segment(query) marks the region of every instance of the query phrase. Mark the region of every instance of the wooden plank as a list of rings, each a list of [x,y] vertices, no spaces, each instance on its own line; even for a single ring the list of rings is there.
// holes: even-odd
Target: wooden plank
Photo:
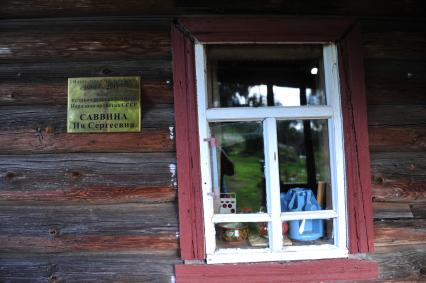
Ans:
[[[411,210],[410,205],[407,203],[385,202],[373,202],[373,215],[375,219],[394,219],[409,218],[413,218],[413,214]]]
[[[0,143],[2,146],[0,149],[0,154],[17,154],[40,153],[55,153],[78,152],[170,152],[174,151],[174,147],[173,132],[168,128],[157,129],[149,128],[144,129],[139,133],[118,133],[82,134],[68,134],[54,129],[50,127],[46,127],[38,131],[35,129],[13,131],[4,131],[0,132]]]
[[[346,174],[346,186],[348,222],[348,232],[349,242],[348,247],[350,253],[373,252],[373,235],[371,187],[370,156],[368,138],[366,99],[364,80],[364,70],[362,58],[361,41],[361,37],[359,25],[355,25],[348,33],[344,39],[339,42],[339,71],[342,108],[344,139]]]
[[[411,181],[401,182],[387,182],[382,178],[380,177],[373,181],[376,182],[372,184],[373,192],[373,201],[379,202],[383,201],[388,202],[406,202],[410,203],[417,202],[424,202],[426,198],[426,182],[420,180],[416,182]]]
[[[413,214],[416,219],[426,219],[426,202],[424,201],[420,203],[415,203],[410,205],[411,211],[412,209]],[[425,199],[422,200],[425,200],[426,198]]]
[[[66,106],[55,106],[47,105],[45,106],[33,105],[31,106],[0,106],[0,131],[18,132],[21,131],[43,133],[43,132],[54,133],[66,133],[66,124],[67,114]],[[141,105],[142,129],[153,128],[167,128],[174,125],[174,114],[172,105],[165,104],[163,105],[158,104],[154,105]]]
[[[380,183],[405,182],[411,181],[412,182],[423,182],[426,178],[426,152],[377,152],[371,154],[371,167],[373,179]]]
[[[208,14],[212,14],[251,15],[255,14],[292,15],[298,16],[303,15],[334,15],[357,16],[367,16],[372,17],[377,16],[400,17],[407,17],[422,16],[424,12],[421,0],[416,0],[408,2],[394,1],[384,4],[380,1],[366,1],[348,2],[329,0],[325,0],[320,2],[312,1],[297,2],[281,0],[256,0],[234,1],[219,0],[215,1],[201,0],[181,0],[177,2],[177,7],[189,14]]]
[[[367,91],[367,100],[368,104],[381,105],[385,104],[400,105],[425,105],[426,101],[424,98],[424,90],[426,87],[426,63],[422,60],[389,60],[365,59],[365,76]]]
[[[126,60],[133,59],[137,60],[146,59],[170,59],[170,41],[169,28],[162,31],[156,31],[154,26],[152,31],[145,27],[141,27],[141,24],[130,25],[124,22],[117,23],[113,22],[109,23],[105,23],[105,27],[93,26],[93,24],[77,22],[73,25],[61,25],[53,21],[48,26],[44,21],[42,26],[36,22],[28,29],[21,29],[19,32],[2,29],[1,33],[2,41],[2,52],[0,52],[0,59],[3,63],[22,62],[54,62],[59,60],[63,62],[68,62],[74,60],[88,60],[92,61],[97,60]],[[146,24],[153,26],[156,22]],[[50,25],[56,25],[53,30]]]
[[[419,105],[376,105],[368,107],[368,122],[370,126],[417,126],[422,127],[425,125],[426,117],[426,105]],[[398,119],[395,117],[401,117]]]
[[[172,30],[173,73],[176,122],[176,151],[178,171],[178,179],[179,187],[178,192],[180,235],[180,240],[181,258],[184,260],[205,259],[204,229],[203,216],[200,160],[198,138],[198,122],[196,98],[194,60],[195,56],[194,51],[193,42],[173,25]]]
[[[124,1],[119,3],[113,0],[80,0],[77,2],[66,2],[53,0],[48,2],[41,0],[20,0],[18,1],[6,0],[1,2],[0,9],[0,18],[22,18],[59,17],[74,17],[97,16],[134,16],[162,14],[168,14],[172,13],[175,6],[175,1],[170,0],[152,1],[136,1],[132,0]]]
[[[424,282],[426,278],[424,271],[424,267],[426,266],[426,245],[422,244],[420,245],[409,245],[391,246],[377,247],[375,253],[368,256],[369,259],[377,261],[379,263],[380,275],[379,273],[380,280],[384,280],[388,282],[387,280],[394,280],[397,282]]]
[[[412,125],[406,126],[369,126],[369,141],[370,149],[373,153],[378,151],[383,152],[395,151],[399,152],[404,151],[426,151],[426,127],[420,125],[416,126]]]
[[[178,227],[175,203],[142,204],[138,203],[95,205],[88,204],[80,205],[52,204],[48,205],[30,204],[23,205],[19,202],[13,203],[8,204],[2,203],[0,210],[0,235],[10,237],[39,237],[46,241],[47,246],[50,239],[55,246],[55,241],[60,245],[61,237],[66,237],[68,242],[72,237],[101,236],[117,237],[122,236],[164,236],[169,237],[172,233],[176,239]],[[40,249],[36,244],[32,249]],[[19,243],[25,246],[30,243]],[[94,238],[95,242],[99,240]]]
[[[402,245],[426,245],[426,219],[406,219],[384,220],[376,220],[374,224],[375,236],[375,247],[382,247]]]
[[[395,17],[386,19],[381,18],[371,19],[361,19],[363,38],[364,57],[368,59],[386,59],[409,60],[426,60],[426,55],[424,51],[426,47],[426,38],[424,35],[426,31],[426,22],[422,19],[396,19]]]
[[[0,105],[55,105],[63,105],[67,104],[67,79],[52,79],[45,77],[47,81],[41,82],[33,81],[21,82],[19,79],[0,82]],[[143,81],[141,87],[141,98],[142,106],[154,104],[169,104],[173,103],[172,86],[169,81],[148,81],[142,76]]]
[[[174,272],[173,265],[178,262],[176,255],[144,253],[135,253],[112,252],[108,253],[81,253],[73,254],[67,253],[42,255],[38,254],[23,253],[19,254],[3,254],[0,258],[0,281],[5,282],[112,282],[148,282],[169,283],[170,279]]]
[[[342,37],[346,30],[352,22],[352,19],[321,18],[312,19],[290,18],[283,19],[273,18],[251,18],[250,21],[244,21],[239,18],[229,17],[220,17],[208,18],[185,18],[180,21],[185,29],[189,30],[194,37],[201,42],[211,43],[220,42],[232,42],[236,43],[247,42],[299,42],[303,43],[310,42],[327,42],[335,40]]]
[[[98,76],[141,76],[142,85],[146,79],[148,81],[156,80],[171,81],[172,74],[171,71],[171,64],[170,60],[151,59],[147,60],[125,60],[95,61],[91,62],[87,60],[80,62],[52,62],[48,63],[44,62],[38,63],[19,63],[13,64],[9,63],[0,65],[0,78],[6,82],[10,80],[14,80],[18,79],[22,82],[43,81],[54,79],[62,79],[65,84],[66,78],[73,77]]]
[[[173,250],[177,253],[178,243],[175,232],[169,235],[134,235],[130,236],[122,235],[93,235],[71,236],[54,236],[56,237],[43,236],[0,235],[0,240],[2,244],[0,248],[0,253],[17,253],[21,252],[42,253],[55,253],[74,252],[93,251],[97,252],[102,251],[127,251],[131,252],[152,251]]]
[[[68,204],[75,203],[89,204],[124,203],[130,202],[135,203],[146,203],[169,202],[176,201],[176,196],[177,192],[175,188],[171,187],[149,187],[145,186],[137,187],[108,187],[104,186],[100,187],[77,187],[79,188],[68,187],[44,190],[43,189],[35,190],[30,186],[25,188],[17,189],[13,188],[0,190],[0,203],[8,203],[12,201],[23,203],[28,203],[36,201],[38,203],[64,203]]]
[[[26,190],[30,188],[34,190],[53,190],[65,188],[101,187],[99,186],[112,187],[155,186],[173,186],[176,181],[175,170],[175,155],[171,153],[112,153],[108,154],[96,153],[86,154],[75,153],[71,154],[9,155],[0,155],[0,190]]]
[[[175,265],[177,282],[197,283],[200,282],[220,282],[227,283],[235,282],[237,275],[239,282],[258,283],[267,281],[272,283],[285,282],[316,282],[346,280],[371,280],[377,278],[378,272],[376,263],[371,261],[352,259],[329,259],[324,260],[263,264],[262,263],[252,264],[220,264],[208,265],[204,264],[190,265]]]

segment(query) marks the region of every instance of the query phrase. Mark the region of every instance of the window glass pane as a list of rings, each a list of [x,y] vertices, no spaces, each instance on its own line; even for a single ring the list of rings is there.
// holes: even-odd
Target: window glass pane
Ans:
[[[310,190],[322,209],[332,209],[331,204],[331,192],[328,138],[328,121],[325,119],[321,120],[301,120],[277,121],[277,129],[279,160],[279,169],[281,188],[282,194],[288,193],[291,188],[301,188]],[[288,207],[281,207],[281,211],[288,211]]]
[[[211,143],[213,187],[213,191],[215,194],[215,213],[223,214],[226,213],[256,213],[265,210],[265,189],[263,183],[263,161],[264,157],[263,140],[263,131],[261,122],[229,122],[225,123],[210,123],[211,134],[215,139],[216,143]]]
[[[283,245],[286,246],[318,245],[325,244],[333,244],[333,219],[306,219],[304,220],[294,220],[286,222],[283,222],[283,227],[287,227],[287,231],[283,231]]]
[[[288,44],[286,45],[207,45],[208,69],[209,107],[244,107],[277,106],[325,105],[324,79],[322,52],[322,45],[304,45]]]
[[[264,222],[255,223],[253,222],[249,223],[245,222],[234,222],[230,223],[220,223],[215,225],[216,233],[216,249],[233,248],[251,248],[249,249],[258,248],[267,248],[269,245],[268,235],[267,231],[268,223]]]

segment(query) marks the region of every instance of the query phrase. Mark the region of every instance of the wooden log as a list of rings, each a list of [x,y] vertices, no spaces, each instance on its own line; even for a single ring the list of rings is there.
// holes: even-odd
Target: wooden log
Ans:
[[[412,218],[414,217],[409,204],[407,203],[385,202],[373,202],[373,215],[375,219],[395,219],[408,218]]]
[[[47,127],[39,130],[34,130],[6,131],[0,132],[0,143],[2,146],[0,149],[0,154],[7,154],[46,153],[86,152],[170,152],[174,151],[173,129],[165,128],[159,129],[147,128],[138,133],[111,133],[89,134],[69,134],[61,132],[56,132],[52,127]]]
[[[0,253],[11,253],[23,252],[46,253],[94,251],[96,252],[103,251],[127,251],[132,252],[151,251],[172,250],[177,251],[178,245],[178,240],[175,234],[170,235],[128,236],[111,236],[95,235],[73,236],[41,237],[13,235],[12,236],[0,235],[0,242],[2,242],[0,249]]]
[[[394,18],[384,19],[375,18],[377,19],[361,19],[362,24],[364,55],[366,59],[386,59],[409,60],[426,60],[426,55],[424,51],[426,47],[426,39],[424,35],[426,31],[426,24],[424,19],[399,20]]]
[[[85,205],[57,205],[53,204],[49,205],[41,205],[37,204],[29,205],[22,205],[18,202],[6,204],[2,204],[0,208],[0,218],[1,222],[0,231],[1,236],[14,237],[40,237],[46,240],[58,237],[59,244],[62,236],[69,240],[73,237],[100,236],[110,236],[114,237],[125,236],[164,236],[169,237],[172,233],[175,237],[178,227],[175,203],[142,204],[138,203],[95,205],[83,204]]]
[[[170,19],[159,19],[135,21],[116,20],[106,21],[86,21],[70,19],[68,23],[63,20],[27,20],[30,24],[15,22],[19,29],[10,23],[0,24],[2,40],[2,50],[0,58],[3,62],[47,62],[79,60],[79,61],[112,60],[170,59]]]
[[[34,82],[30,81],[22,84],[19,79],[6,82],[0,82],[0,105],[41,105],[45,104],[54,105],[66,105],[68,96],[66,79],[56,79],[43,82]],[[142,106],[154,104],[169,104],[173,103],[172,85],[166,81],[147,81],[142,76],[141,95],[141,100]]]
[[[44,106],[35,105],[31,106],[0,106],[0,131],[18,132],[20,131],[35,132],[43,134],[43,132],[56,133],[65,133],[66,131],[67,111],[66,106]],[[174,125],[174,114],[173,105],[141,105],[141,113],[142,119],[141,121],[142,129],[153,128],[167,128]]]
[[[372,176],[373,182],[385,183],[396,182],[405,182],[409,181],[416,182],[423,182],[426,178],[426,152],[379,152],[381,153],[376,152],[371,154],[371,160]]]
[[[368,107],[368,122],[369,126],[415,126],[424,127],[426,119],[426,105],[372,105]]]
[[[365,76],[367,91],[367,104],[381,105],[385,104],[402,105],[412,104],[413,105],[422,105],[426,104],[424,97],[424,90],[426,87],[426,65],[425,61],[413,60],[384,60],[368,59],[364,61],[365,69]]]
[[[426,219],[397,219],[395,220],[377,220],[374,222],[375,240],[375,247],[381,247],[401,245],[415,245],[426,244]]]
[[[33,63],[0,64],[0,79],[5,81],[18,79],[22,82],[41,82],[52,79],[63,79],[63,83],[66,83],[66,78],[73,77],[102,76],[141,76],[142,85],[146,79],[148,81],[156,80],[171,81],[172,77],[170,60],[150,60],[121,60],[99,61],[67,62]]]
[[[23,203],[32,203],[36,201],[38,203],[64,203],[68,204],[73,203],[91,203],[102,204],[113,203],[117,204],[130,202],[135,203],[145,203],[172,202],[176,200],[176,188],[170,187],[86,187],[78,188],[68,187],[46,190],[35,190],[31,187],[19,189],[4,189],[0,190],[0,203],[8,203],[12,201]]]
[[[34,0],[30,2],[25,0],[5,0],[0,7],[0,18],[23,18],[54,17],[109,16],[113,15],[122,16],[134,16],[160,14],[218,14],[258,14],[264,13],[268,14],[309,15],[335,15],[358,16],[377,16],[410,17],[423,15],[422,2],[418,0],[414,0],[409,2],[393,1],[383,6],[381,1],[343,2],[329,0],[318,3],[314,1],[304,2],[297,2],[278,0],[266,0],[262,1],[252,0],[230,2],[225,0],[211,1],[204,0],[198,1],[191,0],[175,1],[168,0],[143,2],[131,0],[118,3],[111,0],[105,1],[95,0],[97,1],[81,0],[77,3],[54,0],[47,3],[41,0]]]
[[[169,283],[171,277],[174,273],[174,264],[180,262],[176,256],[172,254],[134,253],[113,252],[107,253],[89,253],[36,254],[23,253],[17,254],[3,254],[0,258],[0,281],[5,282],[51,282],[55,283],[62,282],[148,282]]]
[[[135,0],[124,1],[119,3],[113,0],[81,0],[77,2],[50,1],[47,3],[42,0],[29,1],[25,0],[16,1],[6,0],[1,2],[0,9],[0,18],[29,18],[52,17],[75,17],[98,16],[137,16],[146,15],[151,16],[157,14],[168,14],[172,13],[175,6],[175,1],[170,0],[152,1],[133,1]]]
[[[378,202],[406,202],[410,203],[417,202],[424,202],[426,198],[426,182],[422,181],[414,182],[410,181],[404,182],[385,182],[384,179],[379,177],[375,181],[372,185],[373,194],[373,201]]]
[[[266,0],[260,1],[256,0],[236,1],[231,2],[224,0],[213,1],[203,0],[182,0],[177,2],[177,7],[180,8],[188,14],[193,13],[232,14],[230,15],[241,14],[283,14],[300,16],[301,15],[335,15],[358,16],[378,16],[405,17],[421,16],[423,12],[421,8],[422,2],[418,0],[410,2],[401,2],[397,1],[384,5],[379,1],[369,1],[345,2],[329,0],[321,1],[321,3],[313,1],[302,2],[298,1],[297,2],[280,0]]]
[[[377,247],[374,254],[369,255],[368,258],[376,261],[379,263],[380,275],[380,280],[385,280],[386,283],[389,280],[394,280],[397,282],[423,282],[426,278],[425,274],[426,258],[424,255],[426,254],[426,245],[423,244],[419,245],[406,245]]]
[[[424,201],[420,203],[415,203],[410,205],[412,211],[414,216],[414,218],[419,219],[426,219],[426,201]],[[426,200],[425,198],[424,200]]]
[[[53,190],[65,188],[101,187],[99,186],[112,187],[155,186],[176,186],[175,157],[174,153],[117,153],[103,154],[97,153],[85,154],[76,153],[72,154],[11,155],[0,155],[0,191],[15,190]]]
[[[369,126],[369,141],[370,151],[376,152],[379,151],[387,152],[391,151],[395,151],[399,152],[404,151],[426,151],[426,127],[422,126],[410,126]]]

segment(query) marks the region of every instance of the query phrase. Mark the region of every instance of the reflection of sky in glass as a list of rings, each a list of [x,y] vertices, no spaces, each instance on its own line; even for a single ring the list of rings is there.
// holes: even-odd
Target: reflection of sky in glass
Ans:
[[[276,106],[300,106],[300,88],[283,87],[275,86],[274,84],[273,89],[274,97],[274,101]],[[267,86],[263,84],[261,85],[250,86],[248,89],[248,95],[249,101],[253,101],[253,97],[255,101],[262,101],[262,105],[266,105],[267,97]],[[240,105],[247,105],[247,99],[243,96],[241,96],[238,92],[233,95]]]

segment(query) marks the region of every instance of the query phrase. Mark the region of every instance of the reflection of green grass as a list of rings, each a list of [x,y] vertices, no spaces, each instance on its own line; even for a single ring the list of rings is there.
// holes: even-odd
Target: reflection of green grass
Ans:
[[[281,155],[280,157],[280,180],[284,182],[285,183],[305,183],[307,182],[307,178],[306,165],[305,159],[299,158],[297,160],[291,161],[281,161]]]
[[[235,192],[237,195],[237,207],[239,212],[245,208],[251,208],[253,212],[258,212],[261,206],[262,196],[261,192],[262,188],[262,174],[260,160],[261,158],[254,156],[244,156],[235,154],[230,156],[234,164],[235,173],[234,176],[225,176],[226,183],[230,192]]]

